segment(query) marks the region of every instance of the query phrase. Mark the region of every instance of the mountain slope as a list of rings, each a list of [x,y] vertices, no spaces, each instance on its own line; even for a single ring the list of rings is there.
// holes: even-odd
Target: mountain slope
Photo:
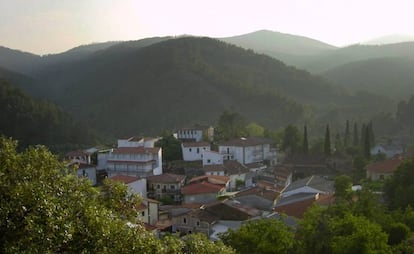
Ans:
[[[94,135],[83,125],[76,122],[68,115],[58,108],[53,104],[43,101],[34,100],[25,94],[19,89],[11,85],[6,81],[0,79],[0,135],[4,135],[18,140],[21,146],[41,144],[47,145],[53,149],[58,150],[63,147],[70,148],[74,144],[78,145],[85,144],[90,144],[94,143]]]
[[[401,99],[414,94],[414,74],[413,69],[414,63],[414,59],[396,58],[378,58],[361,61],[353,62],[336,67],[323,73],[322,75],[334,83],[344,87],[351,91],[363,90],[367,91],[376,92],[374,93]]]

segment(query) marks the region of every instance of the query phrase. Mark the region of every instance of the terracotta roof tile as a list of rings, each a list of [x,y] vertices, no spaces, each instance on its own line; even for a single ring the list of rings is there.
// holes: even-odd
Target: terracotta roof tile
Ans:
[[[184,186],[181,190],[182,194],[187,195],[199,194],[210,193],[217,193],[223,189],[224,188],[222,185],[218,185],[207,182],[202,182],[200,183],[195,183],[188,185]]]
[[[192,178],[189,182],[190,183],[206,181],[211,183],[216,184],[224,185],[231,180],[229,176],[208,175],[202,175],[204,176],[200,176]]]
[[[397,157],[393,157],[395,158],[388,159],[388,160],[371,163],[367,165],[366,169],[369,171],[377,173],[391,173],[395,171],[402,162],[401,158]]]
[[[130,176],[124,175],[116,175],[109,178],[114,181],[119,182],[126,184],[128,184],[136,181],[140,179],[139,177]]]
[[[186,178],[184,177],[186,176],[182,175],[167,173],[163,173],[165,174],[149,176],[147,177],[147,181],[163,183],[177,183],[182,181]]]

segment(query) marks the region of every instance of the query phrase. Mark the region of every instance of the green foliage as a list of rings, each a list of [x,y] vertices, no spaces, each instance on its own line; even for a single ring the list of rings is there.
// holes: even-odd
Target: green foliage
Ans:
[[[230,230],[222,235],[221,238],[224,243],[234,248],[237,252],[242,254],[259,253],[289,253],[293,249],[294,241],[294,235],[292,231],[283,221],[275,219],[262,219],[253,221],[243,224],[239,230]]]
[[[49,145],[56,147],[63,144],[89,144],[94,143],[94,134],[86,127],[76,122],[68,115],[51,103],[35,100],[22,93],[18,88],[14,87],[5,81],[0,80],[0,112],[0,135],[4,135],[19,140],[20,147],[25,147],[38,144]]]
[[[155,145],[157,147],[161,147],[162,149],[163,156],[163,160],[168,161],[182,160],[182,151],[181,142],[174,137],[170,132],[164,131],[161,135],[161,139],[156,142]]]
[[[414,159],[410,159],[403,162],[397,169],[394,173],[393,176],[386,180],[384,188],[386,197],[390,208],[400,208],[404,209],[408,206],[414,207]]]
[[[234,138],[238,138],[244,136],[245,136],[246,132],[245,127],[245,123],[246,121],[244,117],[239,114],[240,113],[234,112],[224,111],[220,116],[218,120],[217,127],[215,131],[215,140],[221,141],[222,140],[228,140]]]
[[[342,175],[335,178],[334,186],[335,190],[335,195],[336,201],[342,200],[349,201],[352,197],[352,180],[349,176],[343,175]]]
[[[282,145],[281,149],[288,153],[296,153],[300,151],[301,143],[301,136],[299,131],[297,127],[292,125],[288,125],[284,130]]]
[[[253,123],[248,124],[245,128],[247,136],[254,137],[263,137],[265,129],[261,126],[256,123],[252,122]]]
[[[304,129],[303,140],[303,144],[302,149],[305,154],[308,154],[309,150],[308,137],[307,131],[307,127],[305,124]]]
[[[21,154],[16,152],[17,143],[0,137],[0,253],[7,253],[232,253],[232,250],[221,243],[215,243],[208,241],[205,237],[197,236],[188,241],[183,241],[177,238],[173,239],[158,240],[139,223],[135,221],[137,214],[135,208],[140,200],[135,196],[129,195],[125,186],[107,181],[100,191],[92,187],[88,181],[70,172],[44,147],[30,148]]]

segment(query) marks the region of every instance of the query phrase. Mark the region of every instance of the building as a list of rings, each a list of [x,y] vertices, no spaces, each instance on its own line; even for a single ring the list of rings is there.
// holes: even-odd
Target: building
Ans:
[[[227,141],[219,144],[219,152],[225,160],[235,160],[242,164],[247,164],[267,161],[271,165],[276,165],[276,149],[271,148],[272,141],[264,138],[250,137],[247,138],[240,138]]]
[[[370,151],[372,155],[381,154],[385,154],[387,158],[391,158],[397,155],[400,155],[404,153],[404,148],[402,145],[394,144],[379,144],[374,147]]]
[[[69,162],[87,164],[91,164],[91,157],[92,153],[86,151],[78,150],[76,151],[72,151],[66,154],[65,156],[66,158]]]
[[[302,193],[309,194],[318,194],[316,193],[325,194],[330,194],[334,193],[334,181],[326,179],[325,177],[314,175],[292,182],[284,191],[283,190],[282,197],[287,197],[293,195]]]
[[[195,177],[189,180],[188,183],[188,184],[204,182],[205,181],[214,184],[226,186],[225,187],[226,190],[230,190],[230,177],[226,176],[212,175],[203,175],[201,176]]]
[[[95,165],[87,164],[79,162],[72,162],[67,165],[71,167],[72,167],[76,170],[76,174],[78,177],[82,177],[86,178],[90,180],[93,186],[95,186],[97,183],[97,170]]]
[[[218,197],[226,192],[224,185],[213,184],[206,181],[202,181],[204,182],[199,182],[190,184],[183,187],[181,191],[183,196],[183,203],[186,204],[194,203],[197,204],[204,204],[216,201]]]
[[[207,141],[213,141],[214,133],[214,128],[212,127],[196,127],[192,128],[186,128],[178,129],[176,133],[176,138],[181,141],[184,142],[199,142],[204,140]]]
[[[212,165],[222,165],[223,163],[223,155],[222,155],[219,153],[214,151],[206,150],[207,151],[203,151],[202,159],[203,161],[203,166]]]
[[[236,161],[226,161],[221,165],[208,165],[203,167],[203,172],[207,175],[227,176],[230,177],[230,190],[234,191],[235,190],[244,188],[249,187],[253,185],[253,179],[254,173],[249,170],[248,168]]]
[[[156,224],[159,220],[159,204],[161,203],[156,200],[151,199],[147,198],[143,198],[140,205],[138,209],[137,209],[140,214],[141,220],[145,223],[149,224],[150,225],[156,225]]]
[[[210,144],[207,142],[185,142],[181,144],[182,148],[182,153],[184,162],[185,161],[192,161],[203,160],[203,155],[205,151],[210,151]]]
[[[135,177],[137,176],[120,175],[116,175],[109,178],[113,181],[122,183],[128,186],[128,191],[139,195],[142,197],[146,198],[147,196],[147,182],[145,178]]]
[[[148,197],[158,199],[162,199],[169,198],[175,202],[181,202],[182,200],[181,189],[184,185],[185,180],[185,176],[183,175],[165,173],[160,175],[148,176],[147,179],[148,193]]]
[[[109,176],[121,174],[124,175],[134,176],[145,177],[153,175],[158,175],[162,174],[162,149],[157,147],[120,147],[110,151],[108,155],[106,166],[107,170]]]
[[[367,178],[375,181],[380,180],[384,180],[389,177],[393,175],[394,171],[401,165],[402,161],[402,157],[400,156],[395,156],[394,158],[388,159],[384,161],[380,161],[371,163],[366,166],[366,176]]]

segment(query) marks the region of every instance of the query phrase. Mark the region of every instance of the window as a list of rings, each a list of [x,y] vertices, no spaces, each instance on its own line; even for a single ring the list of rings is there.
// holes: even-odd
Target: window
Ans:
[[[192,150],[193,149],[189,148],[189,152],[192,152]]]
[[[200,151],[199,147],[198,149],[197,147],[197,153],[201,152]]]
[[[160,189],[160,185],[158,183],[157,188],[158,189]]]
[[[187,221],[185,217],[183,219],[183,223],[186,224],[187,224]]]
[[[175,189],[175,185],[171,185],[170,188],[171,189]]]
[[[211,160],[209,159],[207,159],[207,163],[211,163]]]
[[[142,217],[145,217],[145,211],[142,211],[141,214]]]
[[[199,226],[200,226],[200,221],[197,221],[196,225]]]

